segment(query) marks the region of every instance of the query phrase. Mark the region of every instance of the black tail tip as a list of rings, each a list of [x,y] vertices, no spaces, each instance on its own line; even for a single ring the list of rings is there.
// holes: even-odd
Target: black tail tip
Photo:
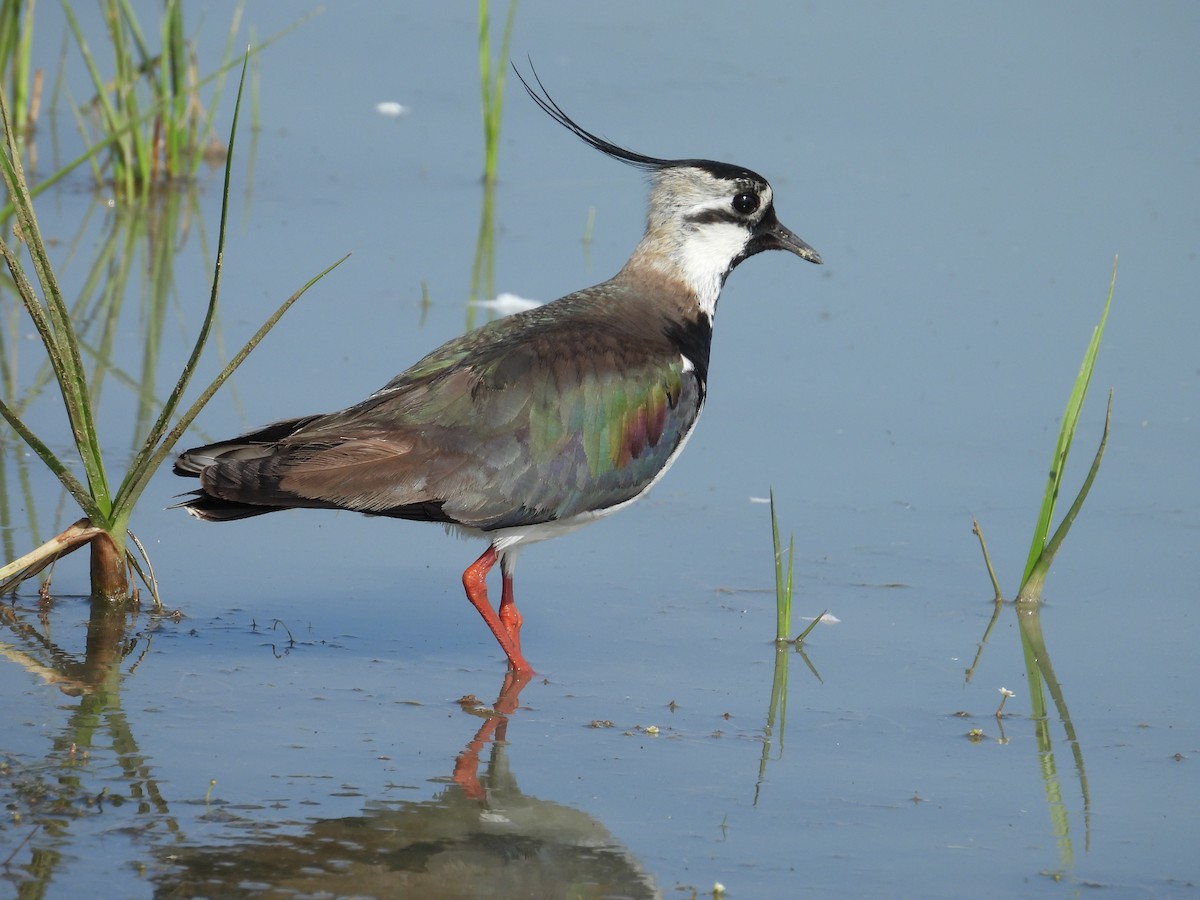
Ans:
[[[167,508],[173,509],[182,508],[190,515],[205,521],[230,521],[252,517],[280,510],[284,507],[261,506],[225,500],[210,495],[201,490],[182,495],[185,499]]]

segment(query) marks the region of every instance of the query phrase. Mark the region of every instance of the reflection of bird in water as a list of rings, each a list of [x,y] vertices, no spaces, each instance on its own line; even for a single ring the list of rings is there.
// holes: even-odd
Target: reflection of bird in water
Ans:
[[[235,832],[220,846],[171,849],[169,868],[156,878],[156,898],[342,896],[439,900],[477,900],[481,898],[661,898],[650,877],[599,821],[582,811],[522,794],[507,761],[505,726],[528,677],[510,673],[495,706],[455,764],[454,782],[436,797],[422,802],[369,803],[360,816],[315,821],[300,834],[277,834],[247,843]],[[483,745],[490,742],[485,772],[476,771]]]

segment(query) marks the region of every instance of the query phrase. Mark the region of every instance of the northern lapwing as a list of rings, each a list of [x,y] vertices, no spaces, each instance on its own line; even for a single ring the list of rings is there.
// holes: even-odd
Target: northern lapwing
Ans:
[[[462,573],[467,597],[486,622],[516,673],[532,672],[520,648],[521,617],[514,602],[513,573],[518,550],[526,544],[564,534],[626,507],[646,493],[668,470],[691,435],[705,401],[714,315],[722,285],[738,263],[765,250],[785,250],[816,264],[820,255],[778,220],[769,183],[750,169],[711,160],[654,158],[623,148],[582,128],[552,99],[534,72],[536,90],[517,72],[529,95],[549,116],[599,152],[650,173],[647,230],[628,261],[613,278],[540,307],[491,322],[440,346],[363,401],[339,412],[290,419],[232,439],[188,450],[175,463],[176,474],[200,478],[200,489],[179,505],[201,519],[223,522],[291,508],[345,509],[372,515],[439,523],[490,542],[485,552]],[[503,593],[497,610],[489,603],[485,577],[499,560]]]

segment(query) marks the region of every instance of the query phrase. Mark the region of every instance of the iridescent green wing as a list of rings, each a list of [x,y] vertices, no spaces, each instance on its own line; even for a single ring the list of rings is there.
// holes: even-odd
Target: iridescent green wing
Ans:
[[[447,449],[473,457],[471,484],[455,483],[446,493],[446,510],[456,518],[488,529],[555,520],[616,505],[637,496],[661,473],[694,423],[700,407],[700,389],[682,357],[657,342],[638,343],[615,335],[591,334],[574,347],[535,341],[516,348],[482,368],[470,398],[460,397],[445,406],[439,424]]]

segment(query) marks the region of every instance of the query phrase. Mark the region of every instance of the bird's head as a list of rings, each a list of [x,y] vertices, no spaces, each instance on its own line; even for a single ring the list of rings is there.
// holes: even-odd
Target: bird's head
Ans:
[[[586,143],[610,157],[649,172],[651,179],[646,232],[624,271],[647,267],[684,283],[694,294],[702,310],[711,318],[725,277],[742,261],[765,250],[787,250],[810,262],[821,264],[821,255],[780,222],[774,209],[772,188],[765,178],[748,169],[727,163],[700,159],[660,159],[628,150],[582,128],[550,97],[535,72],[533,76],[537,90],[517,71],[517,76],[533,99],[544,111]]]

